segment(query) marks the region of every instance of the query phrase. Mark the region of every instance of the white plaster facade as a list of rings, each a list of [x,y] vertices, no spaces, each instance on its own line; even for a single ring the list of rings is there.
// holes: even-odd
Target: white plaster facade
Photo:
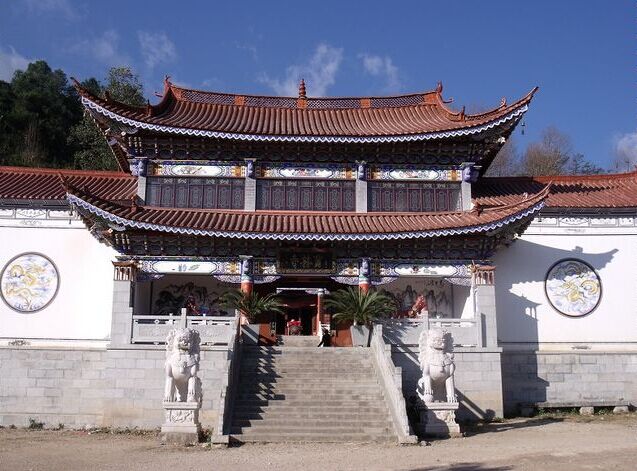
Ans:
[[[506,349],[576,351],[599,350],[637,350],[637,273],[635,269],[637,260],[637,228],[633,217],[596,216],[592,217],[537,217],[523,235],[510,246],[499,251],[495,259],[496,271],[496,297],[499,344]],[[602,289],[601,299],[596,309],[583,317],[569,317],[560,313],[550,305],[545,292],[545,278],[552,265],[565,258],[579,259],[591,265],[600,277]]]
[[[33,252],[43,254],[53,262],[57,269],[59,278],[59,288],[56,296],[45,308],[33,313],[16,312],[4,302],[0,302],[0,339],[23,339],[42,344],[49,342],[58,344],[68,340],[96,341],[104,344],[110,336],[113,289],[113,267],[111,262],[116,254],[114,250],[96,241],[78,218],[65,211],[31,210],[3,210],[0,220],[0,268],[4,268],[9,261],[18,255]]]

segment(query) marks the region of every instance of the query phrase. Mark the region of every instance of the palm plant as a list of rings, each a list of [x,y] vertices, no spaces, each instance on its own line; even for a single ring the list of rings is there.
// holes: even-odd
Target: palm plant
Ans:
[[[239,291],[228,291],[221,296],[220,301],[221,305],[228,309],[234,309],[240,312],[249,322],[253,322],[262,313],[268,312],[283,313],[283,305],[279,298],[273,293],[262,296],[255,292],[246,293]]]
[[[339,290],[329,295],[325,301],[325,306],[333,312],[333,318],[339,323],[347,321],[351,321],[356,325],[365,325],[370,326],[373,321],[378,318],[386,317],[395,312],[396,308],[395,302],[391,297],[381,293],[373,291],[364,291],[358,288],[348,287],[349,288]]]

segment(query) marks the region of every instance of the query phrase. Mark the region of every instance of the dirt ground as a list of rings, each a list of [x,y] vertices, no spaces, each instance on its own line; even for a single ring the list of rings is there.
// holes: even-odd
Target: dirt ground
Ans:
[[[104,470],[253,470],[301,471],[322,470],[409,470],[416,471],[451,470],[457,471],[554,470],[637,470],[637,413],[627,415],[583,417],[567,415],[512,420],[470,428],[464,438],[436,441],[416,446],[345,444],[282,444],[246,445],[224,449],[212,449],[202,446],[187,448],[159,445],[156,434],[106,433],[102,432],[0,429],[0,470],[87,470],[91,471]]]

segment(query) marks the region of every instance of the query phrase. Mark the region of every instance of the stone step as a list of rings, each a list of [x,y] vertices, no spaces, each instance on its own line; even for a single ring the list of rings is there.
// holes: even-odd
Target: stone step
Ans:
[[[310,379],[318,377],[316,376],[326,377],[332,375],[336,378],[366,379],[365,378],[375,377],[373,370],[367,371],[354,371],[350,372],[326,369],[322,370],[310,371],[306,369],[295,371],[291,371],[284,369],[280,369],[276,368],[268,371],[252,370],[240,370],[240,377],[284,377],[305,378]]]
[[[320,342],[320,338],[317,336],[302,336],[282,335],[277,337],[277,346],[306,347],[312,347],[316,348]]]
[[[347,389],[358,390],[363,388],[372,389],[378,389],[378,383],[375,383],[373,379],[367,379],[363,381],[350,381],[330,378],[323,381],[309,380],[306,382],[291,378],[278,378],[274,379],[252,378],[247,378],[239,383],[239,391],[252,387],[256,387],[270,389],[290,389],[310,392],[315,391],[315,392],[332,391],[335,389]]]
[[[369,369],[374,369],[373,364],[369,361],[340,361],[336,360],[328,362],[313,362],[291,361],[284,360],[275,362],[250,362],[246,361],[242,362],[242,368],[248,369],[261,368],[288,368],[293,370],[308,371],[319,370],[324,369],[342,371],[344,372],[349,371],[356,372],[358,368]]]
[[[332,405],[328,404],[319,406],[300,402],[289,401],[284,404],[273,401],[261,401],[256,403],[252,402],[236,403],[235,411],[240,414],[246,414],[261,413],[274,414],[283,413],[287,411],[291,413],[304,413],[309,415],[322,413],[337,414],[376,414],[380,413],[385,414],[389,413],[383,405],[371,405],[366,401],[351,401],[341,404]]]
[[[384,436],[368,435],[360,433],[350,434],[326,435],[322,433],[309,433],[304,434],[294,433],[273,433],[269,434],[263,433],[257,433],[253,434],[234,434],[230,435],[230,442],[247,443],[388,443],[395,442],[393,435]]]
[[[266,424],[260,425],[261,424],[247,427],[231,427],[231,434],[239,434],[246,435],[263,433],[264,434],[297,434],[301,435],[310,434],[332,434],[336,436],[343,434],[355,434],[359,433],[367,435],[380,435],[387,434],[392,432],[392,428],[388,426],[367,427],[363,426],[359,427],[354,425],[345,424],[341,425],[327,425],[319,427],[313,427],[310,423],[303,426],[292,426],[280,425],[270,426]]]
[[[295,419],[315,420],[322,419],[328,420],[351,421],[375,418],[389,420],[390,416],[386,410],[382,408],[374,410],[356,410],[354,409],[350,412],[344,412],[341,410],[334,410],[330,408],[309,410],[296,410],[293,412],[287,409],[280,408],[263,411],[236,409],[233,418],[236,420],[282,419],[288,418]]]
[[[339,389],[350,388],[356,390],[363,388],[374,389],[378,389],[378,384],[372,379],[367,379],[363,381],[350,381],[343,379],[326,379],[322,381],[314,379],[311,381],[301,381],[297,378],[279,378],[267,380],[262,378],[247,378],[239,383],[239,390],[257,386],[261,388],[274,389],[298,389],[304,391],[315,391],[319,392],[326,391],[330,391],[334,389]]]
[[[287,354],[301,355],[306,354],[310,356],[315,355],[324,355],[328,356],[332,355],[353,356],[367,356],[369,349],[366,347],[345,347],[341,348],[337,347],[324,348],[320,347],[303,347],[281,346],[246,346],[243,350],[243,355],[260,354],[284,355]]]
[[[303,418],[297,417],[267,417],[259,419],[252,419],[238,418],[233,421],[233,427],[254,427],[269,426],[276,427],[280,426],[291,427],[310,427],[314,428],[331,427],[341,422],[355,428],[386,428],[392,426],[390,420],[385,417],[369,417],[346,420],[341,420],[328,417]]]
[[[245,381],[246,383],[257,382],[276,382],[319,383],[323,382],[338,383],[348,383],[352,384],[361,383],[378,384],[376,377],[373,373],[351,376],[343,374],[303,374],[268,372],[242,372],[239,377],[241,382]]]
[[[396,437],[390,413],[385,401],[370,354],[371,350],[364,348],[319,348],[299,345],[310,340],[289,340],[288,345],[272,347],[244,347],[240,366],[239,383],[235,399],[231,430],[235,439],[240,441],[315,442],[351,442],[395,441]],[[289,346],[290,342],[298,342],[299,346]]]
[[[284,401],[288,403],[295,403],[295,405],[302,405],[320,401],[328,403],[340,403],[346,400],[357,401],[383,401],[383,396],[379,393],[371,393],[349,394],[345,393],[325,395],[295,394],[261,393],[248,392],[237,396],[237,400],[244,401]]]

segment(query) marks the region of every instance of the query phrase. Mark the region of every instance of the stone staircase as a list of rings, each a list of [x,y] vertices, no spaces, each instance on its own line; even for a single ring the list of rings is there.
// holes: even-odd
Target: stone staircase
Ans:
[[[241,361],[239,386],[235,400],[230,434],[233,441],[248,442],[357,442],[397,441],[397,436],[372,361],[370,348],[326,348],[291,346],[287,346],[265,347],[244,347]],[[318,343],[313,336],[314,346]]]

